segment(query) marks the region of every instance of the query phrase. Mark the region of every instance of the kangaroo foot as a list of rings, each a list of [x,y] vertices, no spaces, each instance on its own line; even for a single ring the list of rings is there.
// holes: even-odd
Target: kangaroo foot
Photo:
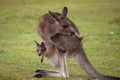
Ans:
[[[36,71],[36,75],[33,76],[36,78],[40,78],[48,76],[61,77],[63,76],[61,75],[60,75],[58,71],[54,71],[42,70],[36,70],[35,73]]]
[[[58,73],[58,71],[54,71],[44,70],[37,70],[34,72],[39,73],[44,73],[42,74],[49,73]]]
[[[36,74],[32,77],[35,78],[42,78],[46,76],[45,74],[39,73],[40,74]]]

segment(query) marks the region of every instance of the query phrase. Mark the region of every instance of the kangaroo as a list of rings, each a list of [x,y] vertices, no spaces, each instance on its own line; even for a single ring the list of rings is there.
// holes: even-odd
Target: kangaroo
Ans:
[[[38,77],[51,76],[64,77],[66,77],[64,78],[69,77],[69,76],[66,63],[69,58],[74,57],[79,64],[85,71],[85,72],[93,78],[96,78],[102,80],[120,80],[120,77],[117,77],[104,75],[96,71],[92,65],[87,58],[85,52],[83,48],[82,40],[79,40],[78,37],[75,36],[80,34],[80,32],[79,31],[73,22],[67,18],[65,18],[67,21],[75,31],[74,34],[76,35],[69,36],[71,35],[66,35],[66,33],[64,33],[62,34],[61,32],[57,33],[53,36],[50,37],[50,38],[55,44],[65,48],[66,50],[65,54],[63,54],[63,52],[58,48],[60,47],[57,47],[53,44],[49,43],[46,41],[43,42],[45,43],[41,43],[44,44],[42,47],[37,45],[38,49],[37,51],[40,52],[37,54],[41,55],[39,54],[43,55],[49,59],[52,65],[52,66],[60,68],[60,70],[58,71],[53,71],[43,70],[39,70],[35,71],[39,74],[37,74],[33,77]],[[61,22],[63,21],[63,23],[65,22],[64,19],[61,21],[59,19],[59,18],[61,19],[62,18],[60,14],[58,13],[52,13],[52,14],[50,13],[56,20]],[[45,36],[41,35],[43,33],[39,34],[44,38],[44,37]],[[64,29],[66,28],[66,24],[64,27],[65,27]],[[41,45],[41,44],[37,43],[40,45]],[[65,14],[64,10],[63,11]],[[42,48],[45,47],[44,49]],[[40,31],[38,32],[40,33]]]
[[[72,26],[71,23],[66,16],[67,16],[68,10],[68,9],[69,8],[65,7],[64,6],[62,14],[58,13],[54,13],[50,11],[48,11],[50,12],[46,14],[41,17],[39,21],[38,28],[38,32],[41,37],[43,40],[43,42],[48,42],[46,43],[52,44],[58,48],[63,52],[67,51],[65,49],[64,47],[63,49],[63,47],[56,44],[51,40],[51,36],[52,37],[58,33],[62,33],[61,34],[73,36],[74,35],[80,40],[84,39],[83,38],[81,35],[76,33],[74,29],[76,29],[70,26]]]
[[[96,71],[92,65],[89,61],[87,57],[86,56],[85,52],[83,48],[82,41],[80,41],[74,37],[72,36],[65,35],[59,34],[58,34],[53,38],[52,38],[54,42],[60,45],[65,47],[66,48],[66,52],[65,54],[61,54],[60,51],[61,50],[59,50],[54,47],[54,50],[53,48],[51,52],[50,50],[50,53],[46,51],[48,50],[43,47],[45,47],[45,43],[42,42],[42,44],[44,44],[43,46],[39,46],[37,45],[38,56],[39,55],[43,55],[48,58],[52,65],[55,65],[53,66],[61,69],[58,71],[40,70],[36,70],[36,73],[39,73],[34,76],[35,77],[41,77],[50,76],[63,77],[67,78],[65,77],[69,77],[67,69],[67,67],[66,63],[71,57],[75,58],[75,59],[84,71],[93,78],[95,78],[101,80],[120,80],[120,77],[116,77],[112,76],[104,75]],[[57,50],[60,53],[56,53]],[[38,43],[38,42],[36,43],[40,45],[42,45]],[[65,75],[62,75],[63,74]]]

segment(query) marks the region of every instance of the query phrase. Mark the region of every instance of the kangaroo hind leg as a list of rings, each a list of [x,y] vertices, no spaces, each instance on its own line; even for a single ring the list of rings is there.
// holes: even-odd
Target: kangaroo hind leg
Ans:
[[[32,77],[38,78],[47,77],[48,76],[52,76],[59,77],[60,76],[58,71],[54,71],[44,70],[36,70],[35,72],[37,73]]]

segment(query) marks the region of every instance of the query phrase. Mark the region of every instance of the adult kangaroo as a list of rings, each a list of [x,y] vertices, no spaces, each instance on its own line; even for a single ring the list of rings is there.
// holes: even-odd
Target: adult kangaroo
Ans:
[[[77,28],[75,27],[70,27],[72,26],[70,22],[69,22],[67,17],[66,17],[68,12],[68,8],[66,7],[64,7],[63,10],[62,14],[58,13],[54,13],[50,11],[48,11],[50,12],[44,15],[40,18],[38,28],[38,32],[41,37],[43,40],[43,42],[46,42],[55,46],[61,50],[63,52],[67,51],[64,49],[66,48],[62,48],[64,47],[58,45],[51,40],[51,37],[55,36],[57,33],[61,33],[62,34],[71,36],[75,35],[79,40],[82,40],[82,36],[76,33],[74,28]]]
[[[69,77],[67,69],[67,67],[66,63],[69,58],[74,57],[79,64],[85,71],[85,72],[93,78],[96,78],[102,80],[120,80],[120,77],[117,77],[104,75],[96,71],[92,65],[87,58],[85,52],[83,48],[82,40],[79,40],[75,35],[71,36],[59,33],[57,33],[57,34],[51,37],[51,39],[54,43],[63,47],[66,49],[66,53],[61,52],[61,50],[59,50],[59,48],[53,45],[49,44],[46,42],[42,43],[42,45],[36,42],[37,44],[38,54],[41,55],[39,54],[43,55],[48,58],[54,67],[59,67],[60,69],[59,73],[58,71],[54,71],[40,70],[35,71],[40,74],[36,74],[35,77],[50,76],[65,77]],[[77,35],[78,33],[79,35],[79,32],[77,28],[74,23],[67,18],[68,22],[70,22],[70,23],[74,29]],[[59,14],[54,13],[54,15],[58,15],[59,17]]]
[[[56,49],[57,48],[52,49],[49,53],[46,48],[48,47],[45,45],[46,44],[42,42],[42,46],[40,43],[36,42],[37,43],[37,47],[38,53],[39,55],[43,55],[48,58],[52,65],[54,65],[54,67],[56,67],[60,68],[60,71],[59,72],[55,71],[41,70],[37,70],[36,72],[41,74],[36,74],[36,77],[51,76],[64,77],[68,77],[70,75],[68,75],[66,62],[72,57],[75,58],[75,59],[84,71],[93,78],[95,78],[101,80],[120,80],[120,77],[116,77],[112,76],[104,75],[96,71],[95,69],[90,62],[86,56],[85,51],[84,52],[82,41],[79,40],[72,36],[65,35],[59,34],[58,34],[51,39],[57,44],[59,44],[59,45],[64,47],[65,49],[66,47],[66,52],[67,53],[63,54],[57,49]],[[62,72],[63,74],[65,74],[61,76],[60,73]],[[58,51],[60,53],[57,53],[56,53],[56,50]],[[62,62],[63,61],[61,65],[61,58],[62,60],[63,58]],[[63,68],[63,71],[67,71],[65,72],[63,72],[62,71]]]

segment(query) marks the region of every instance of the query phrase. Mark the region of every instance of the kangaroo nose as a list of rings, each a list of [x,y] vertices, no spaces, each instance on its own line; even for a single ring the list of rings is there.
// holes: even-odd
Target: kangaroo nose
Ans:
[[[70,32],[70,36],[73,36],[75,33],[74,32]]]

